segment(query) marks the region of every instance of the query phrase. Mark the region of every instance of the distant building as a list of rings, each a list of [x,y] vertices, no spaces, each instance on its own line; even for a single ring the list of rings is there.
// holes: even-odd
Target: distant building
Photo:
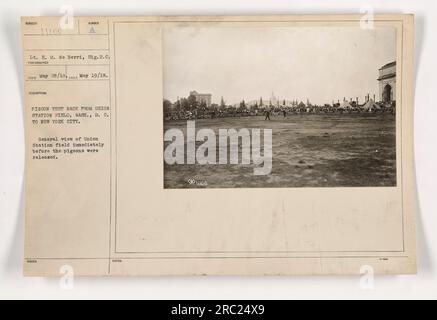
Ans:
[[[379,76],[377,80],[379,81],[379,97],[381,102],[389,102],[396,101],[396,61],[383,65],[379,70]]]
[[[270,103],[272,106],[276,106],[277,105],[279,100],[278,99],[274,94],[273,90],[270,98]]]
[[[191,91],[190,94],[191,95],[195,96],[197,101],[200,103],[204,102],[205,104],[206,102],[207,107],[210,107],[211,105],[212,94],[207,94],[199,93],[195,91]]]

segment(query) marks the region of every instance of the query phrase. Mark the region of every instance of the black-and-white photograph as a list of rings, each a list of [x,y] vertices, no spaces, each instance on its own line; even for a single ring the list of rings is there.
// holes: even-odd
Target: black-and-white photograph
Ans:
[[[396,30],[390,27],[361,28],[357,26],[301,27],[171,27],[163,29],[163,44],[164,188],[271,188],[316,187],[396,187]]]

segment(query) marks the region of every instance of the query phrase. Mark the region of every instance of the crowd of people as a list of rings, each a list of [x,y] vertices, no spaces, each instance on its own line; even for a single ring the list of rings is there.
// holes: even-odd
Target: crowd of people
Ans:
[[[386,103],[374,102],[370,100],[362,105],[351,103],[344,103],[326,104],[322,106],[314,105],[284,106],[269,106],[262,108],[236,108],[231,106],[224,108],[198,108],[191,110],[173,110],[164,112],[164,116],[165,120],[178,120],[201,119],[215,118],[236,117],[263,116],[265,120],[269,120],[273,117],[287,117],[288,115],[304,113],[315,114],[329,114],[372,113],[388,113],[395,114],[395,102]]]

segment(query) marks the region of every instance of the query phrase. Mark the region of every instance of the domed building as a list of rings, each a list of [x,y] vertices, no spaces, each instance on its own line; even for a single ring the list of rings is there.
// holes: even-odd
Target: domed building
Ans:
[[[379,81],[379,98],[381,102],[388,103],[396,101],[396,61],[387,64],[383,66],[379,69],[379,76],[377,80]]]

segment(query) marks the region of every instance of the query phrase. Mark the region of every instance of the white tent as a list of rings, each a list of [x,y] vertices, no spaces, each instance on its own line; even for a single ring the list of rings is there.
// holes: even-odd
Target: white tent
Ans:
[[[342,109],[344,110],[348,109],[352,109],[352,108],[351,104],[347,101],[343,101],[338,108],[338,109]]]
[[[362,107],[364,110],[369,111],[376,110],[380,109],[380,106],[373,101],[373,99],[371,99],[365,103]]]

